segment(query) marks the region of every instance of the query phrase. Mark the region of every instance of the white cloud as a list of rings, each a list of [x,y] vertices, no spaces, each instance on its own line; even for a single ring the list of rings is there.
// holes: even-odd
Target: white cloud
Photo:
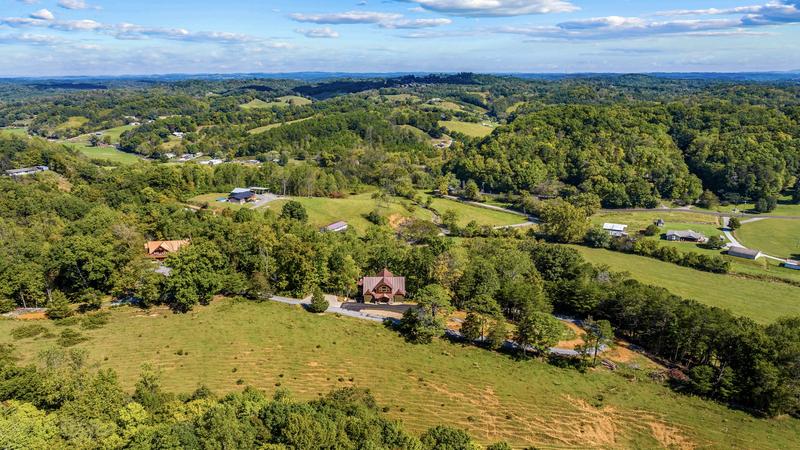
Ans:
[[[295,13],[288,16],[293,20],[299,22],[322,24],[374,24],[388,22],[395,20],[401,19],[403,15],[391,13],[361,11],[350,11],[339,13],[309,14]]]
[[[52,12],[46,9],[41,9],[37,11],[34,11],[36,12],[30,14],[30,17],[35,19],[48,20],[52,20],[56,19]]]
[[[62,42],[62,40],[54,36],[37,34],[22,33],[20,34],[10,34],[0,35],[0,44],[17,44],[21,43],[31,45],[50,45]]]
[[[85,0],[58,0],[58,6],[66,9],[75,10],[81,10],[93,8],[97,9],[97,7],[87,4]]]
[[[451,24],[453,20],[445,18],[437,18],[433,19],[403,19],[391,22],[381,23],[380,26],[384,28],[397,29],[415,29],[436,27]]]
[[[512,16],[569,12],[577,11],[579,8],[566,0],[396,0],[416,4],[425,9],[453,15],[472,17],[479,17],[484,16],[489,17]]]
[[[340,25],[345,24],[375,24],[383,28],[392,29],[409,29],[428,28],[451,24],[453,20],[445,18],[421,19],[407,19],[401,14],[378,12],[349,11],[340,13],[310,14],[294,13],[289,16],[293,21],[320,24]]]
[[[296,32],[305,36],[309,38],[339,38],[339,33],[332,29],[328,27],[323,28],[309,29],[295,29],[295,33]]]

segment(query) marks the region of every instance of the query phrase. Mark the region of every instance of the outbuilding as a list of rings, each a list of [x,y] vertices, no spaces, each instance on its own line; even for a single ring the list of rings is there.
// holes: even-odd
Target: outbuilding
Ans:
[[[730,246],[727,255],[747,259],[756,260],[762,257],[764,255],[759,251],[737,246]]]
[[[627,236],[628,234],[626,230],[628,226],[623,224],[608,223],[604,223],[603,230],[607,232],[614,237],[618,237]]]

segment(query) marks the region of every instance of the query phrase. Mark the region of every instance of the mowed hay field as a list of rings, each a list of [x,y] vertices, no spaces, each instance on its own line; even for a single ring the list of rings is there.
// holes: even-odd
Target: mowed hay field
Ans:
[[[359,231],[364,231],[372,225],[364,216],[377,209],[381,215],[389,218],[391,223],[396,223],[403,217],[433,220],[433,213],[418,206],[411,205],[410,201],[394,197],[387,202],[380,202],[372,198],[372,193],[364,193],[340,199],[336,199],[317,197],[292,197],[271,202],[264,206],[279,214],[284,204],[290,200],[294,200],[302,204],[308,213],[309,223],[318,227],[322,227],[338,221],[347,221],[349,226]]]
[[[749,317],[760,323],[770,323],[780,317],[789,316],[800,316],[800,288],[784,283],[741,278],[733,275],[713,274],[664,262],[651,258],[599,249],[574,246],[592,264],[607,264],[612,272],[629,272],[631,277],[644,283],[664,287],[674,294],[709,305],[727,309],[735,314]]]
[[[481,138],[490,135],[496,126],[485,126],[480,123],[476,123],[459,121],[440,121],[439,124],[452,132],[460,133],[468,136]]]
[[[27,128],[21,128],[11,127],[9,128],[0,128],[0,134],[12,135],[22,137],[28,137]]]
[[[459,226],[464,226],[474,220],[478,225],[497,226],[504,226],[523,223],[527,221],[527,217],[476,206],[453,200],[443,198],[433,197],[431,205],[439,214],[443,214],[447,211],[451,210],[457,212],[458,222]]]
[[[770,255],[778,257],[800,257],[800,220],[765,219],[752,222],[745,223],[735,233],[736,238],[744,245],[750,248],[760,250]]]
[[[306,118],[298,119],[290,121],[271,124],[256,128],[248,130],[248,133],[252,134],[256,134],[264,132],[274,128],[289,124],[301,122],[310,119],[311,117]]]
[[[92,339],[77,346],[86,350],[92,363],[115,370],[125,388],[132,390],[144,362],[161,370],[164,390],[189,393],[203,383],[218,393],[238,391],[248,384],[268,392],[287,387],[299,399],[312,399],[334,388],[353,385],[370,389],[389,416],[403,421],[408,428],[417,433],[437,423],[465,428],[484,444],[505,438],[516,447],[563,448],[792,448],[800,430],[800,422],[794,419],[761,420],[717,404],[682,395],[649,381],[643,372],[639,381],[631,381],[601,368],[583,374],[571,369],[561,369],[536,361],[517,361],[505,355],[437,340],[431,345],[411,345],[380,324],[332,315],[312,315],[298,307],[281,304],[223,300],[185,315],[175,315],[161,308],[148,311],[126,308],[113,311],[110,323],[101,329],[83,332]],[[23,363],[31,361],[38,352],[55,344],[52,339],[14,341]],[[0,342],[11,342],[10,330],[22,325],[20,321],[0,321]],[[39,322],[58,332],[50,322]]]

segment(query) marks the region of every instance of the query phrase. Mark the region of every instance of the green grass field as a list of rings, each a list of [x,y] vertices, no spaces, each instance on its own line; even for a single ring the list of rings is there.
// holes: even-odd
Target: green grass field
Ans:
[[[187,393],[204,384],[219,394],[243,389],[237,380],[268,392],[287,387],[297,399],[310,400],[339,387],[354,385],[370,389],[390,417],[400,420],[416,433],[438,423],[468,429],[482,444],[506,439],[516,447],[533,446],[540,448],[793,448],[800,430],[798,419],[763,420],[695,397],[681,395],[649,380],[645,371],[639,371],[635,382],[601,368],[582,374],[572,369],[560,369],[535,360],[521,361],[500,354],[438,340],[430,345],[411,345],[379,324],[343,317],[309,314],[298,307],[268,302],[256,303],[222,300],[184,315],[175,315],[161,308],[148,311],[125,308],[113,310],[109,324],[98,330],[80,331],[91,339],[77,346],[86,350],[91,364],[115,370],[124,388],[132,390],[143,363],[149,363],[161,371],[164,390]],[[54,345],[54,339],[13,341],[23,364],[32,360],[38,352]],[[13,342],[9,332],[22,323],[3,319],[0,323],[0,342]],[[51,329],[57,328],[49,322],[39,322]]]
[[[27,128],[21,127],[11,127],[7,128],[0,128],[0,134],[5,134],[17,136],[22,137],[27,137],[28,135]]]
[[[241,108],[246,109],[273,108],[271,107],[301,106],[312,104],[312,101],[306,98],[298,96],[284,96],[278,98],[274,101],[268,102],[258,99],[254,99],[247,103],[240,105]]]
[[[791,203],[791,196],[780,196],[776,209],[772,212],[764,214],[757,214],[760,216],[800,216],[800,205]],[[754,207],[754,203],[744,203],[744,204],[720,206],[712,210],[722,212],[733,212],[733,211],[753,213]]]
[[[522,223],[527,221],[525,217],[512,214],[471,205],[453,200],[433,197],[431,206],[440,214],[444,214],[447,210],[452,210],[457,213],[459,226],[464,226],[474,220],[480,225],[497,226],[504,226]]]
[[[365,231],[371,224],[364,216],[377,208],[383,216],[396,218],[411,217],[432,221],[433,214],[429,211],[417,206],[412,206],[413,212],[405,206],[411,204],[408,200],[397,198],[391,198],[388,203],[380,203],[371,198],[372,193],[364,193],[341,199],[336,199],[316,197],[291,197],[291,199],[299,202],[304,205],[308,213],[310,223],[315,226],[322,227],[338,221],[345,221],[353,228],[360,232]],[[264,206],[280,214],[282,206],[289,200],[278,200]]]
[[[617,272],[629,272],[631,277],[645,283],[663,287],[677,295],[710,305],[727,309],[735,314],[749,317],[761,323],[769,323],[780,317],[800,315],[800,288],[784,283],[747,279],[730,275],[708,273],[645,257],[598,249],[575,246],[591,264],[607,264],[611,270]]]
[[[476,123],[459,121],[441,121],[438,123],[452,132],[457,132],[468,136],[481,138],[490,135],[495,127],[495,125],[489,126],[485,126],[480,123]]]
[[[743,224],[741,228],[735,231],[735,235],[742,244],[754,249],[760,250],[770,255],[778,257],[796,257],[800,256],[800,220],[767,219]]]
[[[78,128],[89,122],[90,119],[82,116],[72,116],[65,122],[57,126],[56,129],[58,131],[65,131],[71,129]]]
[[[134,154],[123,152],[113,147],[100,146],[96,147],[92,147],[87,145],[74,143],[66,141],[62,143],[82,153],[91,159],[97,159],[109,161],[118,164],[133,164],[142,160]]]
[[[248,130],[248,133],[252,134],[256,134],[264,132],[269,130],[275,128],[288,124],[296,123],[304,121],[310,119],[311,117],[304,118],[285,122],[271,124],[264,126]]]

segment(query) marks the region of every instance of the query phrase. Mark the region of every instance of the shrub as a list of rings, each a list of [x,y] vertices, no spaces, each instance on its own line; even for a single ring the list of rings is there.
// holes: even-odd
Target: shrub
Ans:
[[[11,336],[16,340],[31,338],[47,333],[47,328],[41,325],[24,325],[11,330]]]
[[[9,299],[0,299],[0,314],[2,314],[7,313],[13,311],[16,307],[16,303]]]
[[[307,221],[308,217],[305,207],[300,203],[293,200],[288,202],[283,206],[282,211],[280,217],[284,219],[292,219],[297,220],[304,223]]]
[[[63,319],[72,316],[74,313],[69,304],[64,294],[59,291],[53,291],[51,294],[51,298],[48,304],[46,315],[49,319],[54,320]]]
[[[68,328],[68,329],[63,330],[57,342],[61,347],[71,347],[81,343],[89,339],[78,332],[74,330]]]
[[[654,224],[651,224],[647,226],[647,227],[643,232],[644,236],[649,236],[651,237],[660,234],[660,228]]]
[[[366,214],[365,218],[372,223],[380,226],[388,224],[388,219],[384,216],[380,214],[379,210],[375,209]]]
[[[731,217],[729,220],[728,224],[728,228],[732,229],[730,230],[735,230],[741,227],[741,222],[739,218],[735,217]]]
[[[589,246],[595,248],[609,248],[611,245],[611,236],[607,232],[602,229],[598,227],[593,227],[589,229],[584,237],[584,243]]]
[[[81,323],[81,327],[88,330],[93,329],[97,329],[101,328],[109,322],[110,313],[106,312],[100,312],[88,315],[82,318]]]
[[[313,313],[322,313],[326,311],[330,305],[328,301],[324,297],[322,290],[318,287],[316,287],[313,293],[311,302],[308,308],[309,311]]]

